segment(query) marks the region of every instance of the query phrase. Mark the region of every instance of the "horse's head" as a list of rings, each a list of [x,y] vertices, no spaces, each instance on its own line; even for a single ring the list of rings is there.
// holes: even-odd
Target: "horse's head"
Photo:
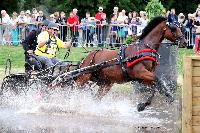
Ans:
[[[175,42],[175,45],[177,45],[182,48],[185,47],[186,47],[187,43],[187,41],[181,31],[181,30],[178,25],[174,24],[169,24],[171,23],[166,22],[166,25],[164,29],[165,30],[164,34],[164,38],[165,38],[173,42]]]

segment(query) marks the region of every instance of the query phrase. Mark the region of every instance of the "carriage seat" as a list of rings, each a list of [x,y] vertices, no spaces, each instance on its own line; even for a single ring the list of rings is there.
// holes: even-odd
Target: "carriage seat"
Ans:
[[[26,59],[25,60],[25,72],[26,72],[30,73],[39,71],[39,72],[44,71],[42,72],[54,75],[58,75],[63,73],[64,72],[69,71],[71,66],[72,66],[72,63],[65,63],[62,65],[56,65],[50,68],[45,68],[45,65],[44,65],[38,60],[36,55],[28,55]]]
[[[36,71],[40,71],[45,69],[45,68],[37,58],[35,55],[26,55],[25,62],[25,72]]]

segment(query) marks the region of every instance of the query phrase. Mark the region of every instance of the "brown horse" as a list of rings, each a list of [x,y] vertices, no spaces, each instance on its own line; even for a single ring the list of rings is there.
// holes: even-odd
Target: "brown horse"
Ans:
[[[92,81],[96,82],[99,87],[96,96],[100,99],[105,95],[106,95],[111,88],[114,83],[119,83],[119,84],[131,81],[139,81],[145,85],[150,86],[154,86],[154,85],[158,86],[158,90],[163,93],[168,97],[170,101],[173,101],[172,95],[168,92],[166,88],[159,79],[155,76],[154,72],[157,62],[157,51],[160,45],[164,38],[173,42],[179,42],[181,48],[186,46],[186,40],[180,30],[176,25],[172,24],[168,24],[166,18],[162,17],[156,17],[150,21],[148,25],[144,29],[142,34],[139,38],[139,41],[133,44],[121,47],[119,51],[115,50],[103,49],[90,52],[86,58],[81,61],[80,68],[82,68],[101,63],[101,62],[110,61],[111,64],[116,63],[107,67],[87,73],[79,75],[75,81],[80,86],[84,86],[88,81]],[[150,105],[151,101],[154,96],[155,90],[149,98],[148,98],[147,102],[139,104],[137,109],[140,111],[144,110],[147,105]]]

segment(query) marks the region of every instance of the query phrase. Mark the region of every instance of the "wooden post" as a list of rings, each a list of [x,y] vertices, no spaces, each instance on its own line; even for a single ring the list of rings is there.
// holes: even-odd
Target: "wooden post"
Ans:
[[[188,57],[185,57],[184,60],[184,78],[183,82],[182,99],[182,133],[192,133],[192,58]]]

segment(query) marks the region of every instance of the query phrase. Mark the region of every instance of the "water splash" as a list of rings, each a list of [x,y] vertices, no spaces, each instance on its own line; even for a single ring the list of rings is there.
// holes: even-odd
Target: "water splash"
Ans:
[[[163,119],[163,114],[169,114],[169,112],[164,112],[156,110],[152,107],[148,107],[145,111],[141,112],[137,112],[136,105],[135,101],[126,95],[122,94],[123,95],[113,92],[109,93],[106,97],[103,98],[101,102],[94,99],[90,92],[78,90],[69,91],[56,89],[50,95],[46,95],[45,99],[38,91],[29,90],[26,95],[12,95],[8,93],[6,98],[6,93],[3,98],[2,96],[0,101],[1,107],[8,108],[3,111],[0,109],[1,114],[0,121],[5,121],[3,123],[10,121],[6,124],[17,129],[26,129],[26,127],[30,127],[32,131],[38,126],[42,125],[41,129],[48,127],[50,127],[55,130],[58,129],[59,131],[61,126],[66,130],[66,127],[72,127],[67,131],[71,133],[71,128],[73,128],[77,130],[79,129],[83,132],[90,132],[100,131],[102,127],[104,132],[109,132],[138,131],[141,126],[142,132],[143,129],[148,130],[147,127],[161,127],[166,120]],[[52,124],[52,120],[56,122],[56,124]],[[167,130],[163,127],[162,130]],[[18,127],[19,124],[22,127]],[[117,129],[114,131],[114,127]],[[152,128],[148,129],[153,130]],[[79,124],[79,126],[76,125]]]

